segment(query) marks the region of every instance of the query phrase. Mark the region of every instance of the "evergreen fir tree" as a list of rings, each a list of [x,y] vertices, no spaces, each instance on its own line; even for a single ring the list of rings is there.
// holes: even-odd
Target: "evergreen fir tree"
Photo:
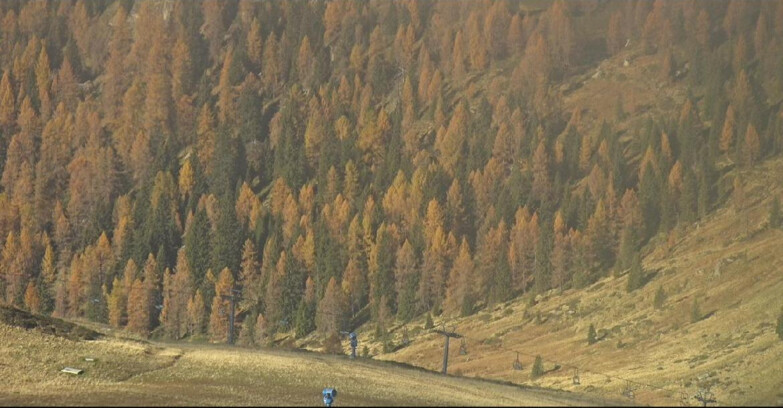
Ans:
[[[296,338],[300,338],[304,337],[315,329],[315,306],[314,302],[307,302],[305,298],[302,299],[297,310],[295,324],[295,334]]]
[[[552,222],[545,222],[541,229],[541,233],[536,245],[534,261],[535,266],[534,277],[534,293],[542,293],[550,288],[551,278],[551,265],[550,258],[552,243],[552,231],[548,226]]]
[[[670,188],[664,185],[661,189],[659,197],[660,201],[660,217],[659,232],[668,232],[674,225],[677,219],[676,207],[676,203]]]
[[[633,259],[630,270],[628,275],[627,292],[631,292],[643,286],[644,280],[644,271],[643,271],[640,258],[638,254],[636,254]]]
[[[544,374],[543,361],[541,356],[537,355],[531,370],[531,377],[532,379],[536,379],[540,377]]]
[[[636,233],[636,229],[632,226],[628,225],[623,228],[620,239],[618,255],[616,260],[615,269],[615,277],[619,276],[623,274],[625,270],[631,267],[635,255],[639,249],[637,244],[638,242],[638,238]]]
[[[216,227],[211,237],[211,266],[214,272],[227,267],[232,271],[238,271],[239,267],[241,252],[241,229],[236,217],[236,212],[234,202],[227,197],[223,197],[220,201],[219,212]]]
[[[688,170],[685,173],[682,190],[679,199],[679,221],[685,223],[692,223],[697,219],[698,211],[698,191],[699,187],[696,181],[696,176],[692,171]]]
[[[200,288],[206,274],[207,269],[210,268],[210,228],[209,221],[205,209],[199,209],[195,214],[184,240],[186,254],[192,271],[195,286]]]
[[[639,197],[642,208],[645,230],[644,241],[653,236],[658,231],[660,220],[660,211],[661,189],[659,180],[653,167],[652,163],[648,163],[640,182],[639,193]]]

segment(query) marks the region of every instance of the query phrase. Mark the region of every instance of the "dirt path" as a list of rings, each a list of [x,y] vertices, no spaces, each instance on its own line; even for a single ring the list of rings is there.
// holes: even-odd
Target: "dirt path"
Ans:
[[[171,357],[171,361],[167,362],[163,364],[159,367],[136,373],[130,374],[126,377],[118,379],[118,382],[123,382],[131,380],[140,376],[146,375],[158,371],[171,368],[175,365],[184,354],[183,352],[179,352]]]

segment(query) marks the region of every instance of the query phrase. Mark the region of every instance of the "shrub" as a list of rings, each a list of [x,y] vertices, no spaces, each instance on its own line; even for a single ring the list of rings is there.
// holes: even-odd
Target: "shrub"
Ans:
[[[695,298],[691,309],[691,323],[695,323],[701,320],[702,316],[700,309],[697,298],[696,300]]]
[[[238,344],[244,346],[255,346],[255,325],[256,327],[257,314],[254,313],[245,318],[242,325],[241,330],[238,337]]]
[[[593,324],[592,323],[589,327],[588,331],[587,340],[589,345],[595,344],[597,341],[597,337],[595,328]]]
[[[393,352],[395,348],[395,344],[387,337],[383,342],[383,351],[384,353],[388,353]]]
[[[769,226],[772,228],[780,228],[783,224],[783,217],[781,213],[780,203],[778,197],[774,197],[770,207],[769,222]]]
[[[659,310],[663,308],[663,305],[665,301],[666,295],[661,285],[658,289],[656,292],[655,296],[653,300],[654,305],[653,303],[654,308]]]
[[[542,359],[540,355],[537,355],[531,371],[531,376],[534,380],[535,379],[543,375],[544,374],[543,363]]]
[[[429,313],[428,312],[426,319],[425,325],[424,328],[426,330],[431,329],[435,326],[434,325],[431,314]]]
[[[777,320],[777,323],[776,332],[781,340],[783,340],[783,308],[782,308]]]
[[[342,343],[339,336],[336,332],[334,332],[328,336],[324,342],[323,348],[324,352],[332,354],[343,354],[344,350],[343,349]]]

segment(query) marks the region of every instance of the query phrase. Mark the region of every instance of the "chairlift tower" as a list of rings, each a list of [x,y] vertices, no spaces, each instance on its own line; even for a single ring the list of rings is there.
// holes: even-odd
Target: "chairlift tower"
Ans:
[[[448,358],[449,342],[450,338],[463,338],[463,336],[453,331],[445,331],[445,325],[443,330],[434,330],[434,332],[443,335],[445,338],[444,349],[444,353],[442,373],[443,375],[447,375]]]
[[[516,359],[513,363],[512,366],[514,370],[518,370],[516,371],[522,370],[523,367],[521,362],[519,359],[519,352],[517,352],[516,355]]]
[[[228,344],[233,345],[234,341],[234,326],[236,297],[237,298],[241,292],[237,289],[232,289],[230,295],[221,295],[222,300],[230,300],[229,328],[228,326]]]

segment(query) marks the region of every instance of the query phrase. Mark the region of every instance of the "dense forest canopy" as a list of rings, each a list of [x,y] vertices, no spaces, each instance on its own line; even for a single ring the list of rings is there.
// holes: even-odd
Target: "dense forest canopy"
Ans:
[[[365,1],[4,1],[0,3],[0,187],[0,236],[5,237],[0,260],[0,297],[36,312],[103,322],[144,335],[154,333],[173,338],[202,335],[224,341],[228,323],[226,295],[234,288],[242,289],[237,314],[243,341],[257,342],[278,331],[331,333],[370,318],[382,332],[394,318],[405,321],[426,313],[464,315],[523,294],[583,287],[608,274],[632,274],[628,290],[634,290],[641,272],[640,254],[647,243],[710,214],[731,192],[741,200],[741,182],[719,183],[721,174],[733,166],[750,167],[783,150],[783,2],[779,1]],[[628,118],[619,100],[615,119],[584,127],[583,110],[564,108],[562,83],[631,46],[658,59],[660,82],[687,88],[687,99],[668,114],[646,114],[618,131],[617,123]]]

